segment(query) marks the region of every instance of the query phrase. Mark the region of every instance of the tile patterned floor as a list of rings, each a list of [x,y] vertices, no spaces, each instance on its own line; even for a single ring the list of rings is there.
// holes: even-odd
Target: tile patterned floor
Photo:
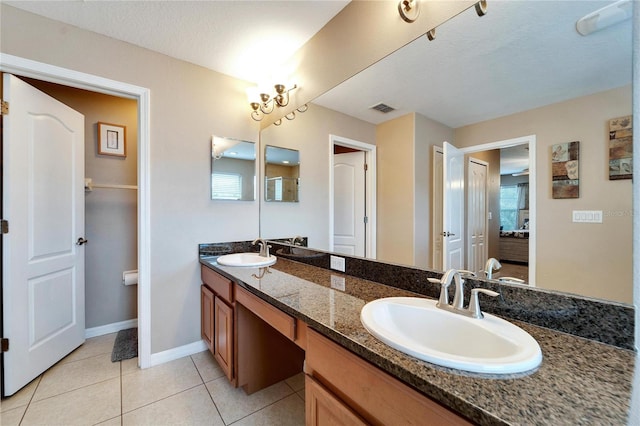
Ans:
[[[25,425],[93,425],[116,426],[141,425],[212,425],[216,426],[239,425],[291,426],[304,425],[304,376],[300,374],[248,396],[240,389],[232,388],[208,350],[144,370],[137,369],[137,359],[111,363],[110,358],[116,333],[89,339],[77,349],[10,398],[3,399],[0,404],[0,422],[2,426]]]

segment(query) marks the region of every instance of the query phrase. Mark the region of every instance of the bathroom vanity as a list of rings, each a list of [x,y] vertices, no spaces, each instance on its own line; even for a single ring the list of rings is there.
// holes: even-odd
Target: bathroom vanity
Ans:
[[[303,370],[304,361],[307,424],[408,424],[470,424],[495,425],[520,424],[627,424],[635,353],[630,350],[519,321],[514,321],[537,340],[543,352],[543,364],[534,371],[521,374],[495,376],[462,372],[421,361],[385,345],[367,332],[360,322],[360,311],[367,302],[384,297],[425,295],[281,257],[270,268],[235,268],[217,264],[216,257],[204,254],[200,258],[203,282],[203,339],[207,342],[232,383],[251,393]],[[436,329],[429,332],[447,333]]]

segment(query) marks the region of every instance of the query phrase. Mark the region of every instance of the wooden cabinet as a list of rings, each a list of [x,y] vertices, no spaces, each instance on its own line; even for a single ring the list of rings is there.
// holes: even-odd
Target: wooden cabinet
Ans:
[[[361,418],[323,386],[309,375],[305,376],[305,400],[306,404],[305,411],[305,419],[306,426],[321,426],[332,425],[355,426],[362,426],[367,424]]]
[[[201,275],[203,283],[201,289],[201,335],[209,349],[231,383],[236,387],[235,352],[235,302],[233,288],[233,282],[225,277],[206,267],[201,266]]]
[[[301,372],[304,359],[304,346],[306,342],[306,325],[278,309],[204,265],[200,268],[203,283],[201,291],[201,335],[218,363],[233,386],[242,387],[248,395]]]
[[[354,425],[361,417],[367,424],[380,425],[398,424],[409,425],[472,425],[470,422],[413,389],[313,330],[308,330],[305,373],[307,373],[305,387],[311,390],[312,396],[305,396],[306,406],[307,425]]]
[[[203,285],[201,287],[201,335],[203,340],[211,352],[214,353],[214,294],[207,286]]]
[[[234,377],[233,363],[234,331],[234,312],[232,308],[224,302],[221,298],[216,296],[214,303],[214,330],[215,342],[213,354],[222,369],[229,380],[232,381]]]

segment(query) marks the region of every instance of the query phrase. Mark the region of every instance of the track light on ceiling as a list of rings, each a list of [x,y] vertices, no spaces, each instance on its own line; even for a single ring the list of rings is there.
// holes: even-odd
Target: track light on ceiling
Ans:
[[[476,12],[479,17],[486,15],[487,11],[487,0],[482,0],[475,3],[475,8]],[[426,35],[429,41],[435,40],[436,36],[436,27],[426,32]],[[401,2],[399,8],[400,10],[401,4],[406,2]],[[406,21],[409,22],[414,22],[412,21]],[[401,14],[402,16],[402,11]]]
[[[420,0],[401,0],[398,4],[398,10],[401,17],[405,22],[411,23],[415,21],[418,17],[420,13]]]
[[[298,85],[294,84],[291,88],[287,89],[285,85],[281,84],[274,84],[275,93],[273,95],[263,92],[260,93],[257,87],[247,88],[247,93],[252,111],[251,112],[251,118],[256,121],[261,121],[265,115],[272,113],[276,107],[286,107],[289,103],[290,97],[289,92],[296,89]],[[306,104],[284,116],[289,120],[294,120],[296,111],[302,113],[309,109]],[[274,124],[279,125],[283,122],[280,118]]]
[[[579,19],[576,23],[576,28],[577,32],[584,36],[630,19],[632,15],[632,4],[631,0],[620,0],[590,13]]]

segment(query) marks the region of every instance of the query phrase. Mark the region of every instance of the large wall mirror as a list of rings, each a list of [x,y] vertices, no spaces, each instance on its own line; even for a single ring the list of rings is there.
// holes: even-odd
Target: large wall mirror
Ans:
[[[272,146],[265,146],[265,178],[264,187],[265,201],[272,202],[298,202],[300,167],[300,159],[298,150],[289,149]]]
[[[243,201],[254,201],[256,196],[255,180],[256,174],[256,143],[225,137],[212,136],[211,149],[211,199],[216,200]]]
[[[332,163],[331,138],[337,136],[376,146],[376,252],[370,256],[379,260],[439,270],[434,260],[434,243],[438,236],[436,223],[443,214],[435,189],[438,166],[434,149],[445,141],[463,150],[466,165],[471,157],[487,165],[487,234],[488,256],[499,258],[516,254],[501,254],[500,211],[508,209],[499,202],[511,196],[511,228],[524,228],[527,216],[528,237],[536,246],[521,263],[535,278],[534,286],[631,304],[632,298],[632,180],[609,180],[609,119],[632,115],[631,26],[630,20],[583,37],[575,31],[577,19],[612,2],[608,1],[489,1],[487,15],[479,18],[471,8],[438,27],[436,39],[419,38],[316,99],[306,113],[280,127],[270,126],[261,132],[261,144],[296,148],[307,161],[301,175],[305,185],[301,186],[299,207],[289,215],[272,208],[261,208],[260,229],[262,238],[278,238],[286,234],[307,236],[309,247],[330,251],[334,209],[330,177]],[[552,199],[551,146],[580,140],[580,197],[575,199]],[[602,224],[573,223],[573,211],[598,210],[603,212]],[[463,247],[471,245],[467,235],[473,215],[466,209]],[[382,102],[395,110],[385,113],[371,107]],[[526,179],[528,175],[528,200],[519,200]]]

